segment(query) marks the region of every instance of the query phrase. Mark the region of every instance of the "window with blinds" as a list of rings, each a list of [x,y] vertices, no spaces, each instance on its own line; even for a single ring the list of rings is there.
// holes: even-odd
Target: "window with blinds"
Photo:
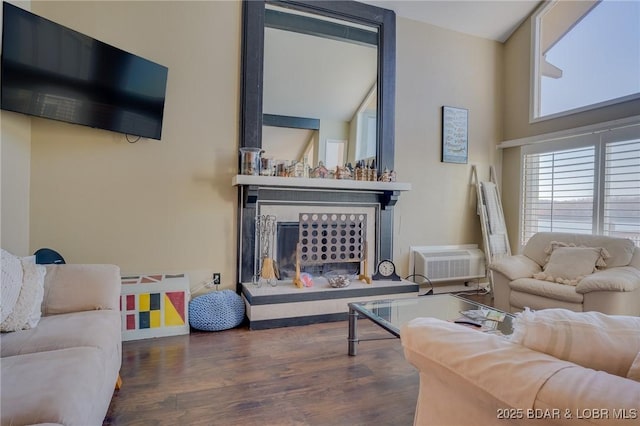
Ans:
[[[618,142],[606,143],[605,148],[604,183],[603,216],[603,234],[619,237],[630,238],[640,247],[640,138],[638,139]]]
[[[527,241],[532,235],[538,232],[563,232],[592,233],[594,220],[595,146],[590,147],[526,155],[524,163],[523,232],[523,241]]]
[[[520,234],[520,242],[523,246],[532,235],[538,232],[563,232],[599,234],[632,239],[640,247],[640,125],[630,128],[613,130],[597,135],[584,135],[557,142],[550,142],[540,146],[528,146],[523,149],[523,171]]]

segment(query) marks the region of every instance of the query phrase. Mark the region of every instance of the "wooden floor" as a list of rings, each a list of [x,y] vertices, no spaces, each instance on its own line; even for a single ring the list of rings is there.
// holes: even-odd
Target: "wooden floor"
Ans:
[[[193,332],[189,335],[123,342],[122,388],[115,393],[103,425],[412,425],[419,384],[417,370],[404,359],[400,341],[365,319],[358,321],[360,339],[379,338],[384,340],[359,342],[357,357],[347,356],[347,321],[265,330],[251,331],[244,327],[218,332]],[[475,299],[488,304],[486,299]]]

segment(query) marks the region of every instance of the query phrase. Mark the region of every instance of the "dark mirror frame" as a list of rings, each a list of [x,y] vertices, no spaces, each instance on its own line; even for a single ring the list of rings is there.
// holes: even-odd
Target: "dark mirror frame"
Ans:
[[[263,104],[263,75],[265,3],[271,3],[298,10],[344,20],[377,28],[379,40],[378,47],[378,92],[376,164],[379,171],[394,169],[395,105],[395,51],[396,47],[395,15],[393,11],[354,1],[269,1],[243,0],[243,32],[242,65],[240,132],[240,147],[251,147],[262,148]]]

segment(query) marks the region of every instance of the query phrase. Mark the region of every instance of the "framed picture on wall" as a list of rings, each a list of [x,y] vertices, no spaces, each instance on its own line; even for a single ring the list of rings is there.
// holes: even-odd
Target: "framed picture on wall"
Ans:
[[[453,163],[466,164],[468,160],[468,109],[444,106],[442,106],[442,162]]]

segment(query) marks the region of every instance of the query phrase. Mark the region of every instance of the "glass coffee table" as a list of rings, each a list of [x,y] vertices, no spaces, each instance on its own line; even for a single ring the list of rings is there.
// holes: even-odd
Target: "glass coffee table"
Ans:
[[[429,317],[452,321],[468,319],[460,312],[467,311],[476,311],[480,310],[485,312],[504,313],[500,310],[451,294],[440,294],[403,299],[389,300],[380,300],[365,302],[349,303],[348,353],[352,356],[356,355],[357,351],[356,347],[359,341],[357,326],[357,321],[359,317],[367,318],[396,337],[400,337],[400,328],[404,323],[419,317]],[[480,328],[491,332],[507,335],[512,334],[512,325],[513,315],[506,313],[501,321],[485,322],[489,326]]]

